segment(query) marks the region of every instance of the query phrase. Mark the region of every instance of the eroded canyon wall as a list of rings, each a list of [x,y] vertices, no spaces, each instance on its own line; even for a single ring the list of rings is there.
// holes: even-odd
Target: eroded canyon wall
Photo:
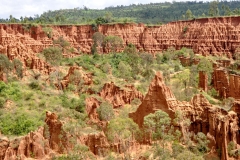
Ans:
[[[71,26],[73,25],[51,26],[31,26],[27,28],[25,24],[0,24],[0,53],[6,54],[11,59],[16,57],[20,58],[24,61],[28,61],[32,66],[36,65],[35,67],[40,68],[44,66],[35,54],[40,52],[45,48],[53,45],[53,40],[62,37],[69,42],[75,50],[71,55],[72,57],[76,52],[90,53],[93,42],[92,39],[94,32],[98,31],[106,35],[115,35],[121,37],[125,45],[132,43],[136,46],[138,50],[142,50],[153,53],[156,52],[160,52],[170,47],[174,47],[177,49],[184,47],[192,48],[194,52],[206,55],[220,55],[225,54],[231,57],[240,44],[240,17],[220,17],[216,18],[209,18],[197,19],[189,21],[178,21],[159,26],[147,26],[143,24],[137,24],[133,23],[129,24],[114,24],[100,25],[96,31],[91,25]],[[47,27],[49,31],[45,31]]]
[[[216,106],[211,105],[208,101],[202,94],[198,94],[194,96],[190,102],[183,102],[176,100],[170,89],[166,86],[160,73],[157,73],[151,83],[147,94],[143,100],[142,103],[136,111],[128,115],[141,127],[143,126],[144,115],[145,116],[158,110],[162,110],[169,114],[172,120],[175,118],[175,113],[179,111],[183,113],[184,117],[183,120],[189,119],[191,123],[188,129],[196,134],[199,132],[202,132],[207,135],[207,137],[210,141],[209,147],[213,152],[217,150],[221,150],[221,159],[224,160],[228,159],[228,155],[227,146],[230,141],[234,142],[236,144],[240,144],[239,131],[239,124],[238,113],[231,111],[227,111]],[[181,125],[181,122],[179,120],[179,124],[175,126],[182,131],[183,137],[187,135],[184,125]]]
[[[220,97],[225,98],[232,97],[236,99],[240,99],[240,85],[239,87],[240,81],[240,76],[235,74],[230,74],[228,70],[222,67],[221,67],[214,69],[213,76],[213,86],[218,92]]]

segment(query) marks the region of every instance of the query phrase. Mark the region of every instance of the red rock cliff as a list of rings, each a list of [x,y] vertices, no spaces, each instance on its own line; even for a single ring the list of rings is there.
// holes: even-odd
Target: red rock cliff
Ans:
[[[68,149],[72,148],[71,147],[68,142],[68,137],[67,139],[66,134],[62,129],[62,124],[58,119],[57,115],[53,113],[49,112],[46,112],[46,116],[45,123],[46,121],[46,126],[45,128],[41,127],[36,131],[32,132],[25,136],[16,138],[12,140],[10,140],[1,136],[0,137],[0,159],[3,160],[11,160],[32,158],[37,159],[50,159],[50,157],[56,154],[62,153],[66,153]]]
[[[179,50],[183,47],[193,48],[194,52],[206,55],[212,54],[213,55],[227,54],[230,58],[240,44],[239,27],[240,21],[240,17],[220,17],[216,18],[207,18],[185,21],[172,22],[165,25],[148,27],[143,24],[116,24],[102,25],[98,27],[98,31],[103,33],[105,35],[115,35],[121,37],[125,45],[130,43],[135,44],[139,50],[144,50],[148,52],[159,52],[170,47],[174,47]],[[70,42],[71,46],[75,48],[75,52],[80,51],[86,53],[90,53],[93,42],[92,37],[94,31],[91,25],[73,26],[70,25],[66,26],[48,26],[52,29],[50,37],[48,32],[43,31],[45,27],[40,26],[34,27],[30,27],[30,29],[24,29],[24,25],[20,24],[0,24],[0,53],[8,55],[10,59],[17,57],[23,60],[33,63],[33,59],[37,59],[34,61],[39,61],[35,54],[40,52],[45,48],[52,45],[53,39],[58,39],[56,38],[61,37]],[[34,62],[37,68],[44,67],[45,64],[37,64],[43,62]]]
[[[213,73],[213,84],[214,88],[218,91],[220,96],[224,98],[231,97],[235,98],[236,99],[240,99],[240,76],[238,75],[233,74],[229,74],[229,72],[225,69],[221,67],[216,69],[215,69]]]
[[[145,116],[158,110],[162,110],[169,114],[169,116],[173,119],[176,111],[181,111],[186,118],[190,119],[191,123],[189,127],[189,130],[195,133],[202,132],[207,135],[207,136],[210,141],[209,147],[214,151],[217,149],[221,149],[222,153],[221,159],[224,160],[228,159],[227,144],[231,141],[237,144],[240,144],[240,137],[238,136],[239,124],[238,113],[231,111],[226,111],[218,107],[211,105],[205,97],[201,94],[196,95],[192,98],[191,102],[183,102],[177,101],[169,88],[164,84],[162,75],[158,72],[155,77],[151,83],[147,94],[144,99],[142,103],[139,107],[136,112],[128,114],[141,128],[143,124],[144,115]],[[179,122],[179,126],[175,126],[180,128],[184,138],[185,131]]]
[[[124,90],[114,84],[113,82],[110,83],[106,83],[103,88],[99,94],[102,98],[108,101],[112,104],[114,108],[120,107],[126,104],[130,104],[133,99],[137,98],[142,101],[144,96],[143,95],[142,93],[136,90],[134,86],[130,85],[126,85]]]

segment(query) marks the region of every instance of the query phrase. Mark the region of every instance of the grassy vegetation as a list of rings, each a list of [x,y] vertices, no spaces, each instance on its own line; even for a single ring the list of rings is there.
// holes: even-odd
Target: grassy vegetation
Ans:
[[[35,130],[40,126],[44,126],[45,111],[56,112],[62,122],[64,121],[63,129],[67,132],[73,134],[73,138],[83,135],[100,133],[104,130],[109,142],[116,142],[123,141],[122,148],[124,152],[124,156],[128,158],[127,151],[129,145],[127,142],[131,141],[133,137],[138,140],[142,141],[146,133],[153,135],[154,145],[142,156],[164,159],[172,158],[181,159],[189,155],[194,158],[201,159],[207,151],[207,142],[203,134],[196,135],[195,140],[190,143],[184,142],[185,146],[180,145],[184,140],[180,138],[180,131],[173,132],[173,129],[170,124],[170,119],[166,113],[162,113],[151,114],[144,119],[146,125],[144,130],[140,130],[136,124],[128,117],[128,113],[135,111],[141,103],[139,99],[135,99],[131,103],[120,108],[114,109],[111,104],[98,95],[105,83],[113,82],[122,89],[127,85],[132,84],[145,95],[147,93],[148,87],[157,71],[161,71],[164,77],[166,83],[171,89],[178,100],[185,101],[189,101],[195,93],[199,93],[198,84],[198,71],[212,72],[211,64],[209,60],[204,57],[194,55],[191,49],[184,48],[180,51],[170,48],[162,53],[157,53],[154,58],[151,54],[137,51],[134,45],[130,45],[126,47],[122,53],[115,53],[113,49],[110,54],[99,54],[95,52],[90,55],[81,55],[71,58],[62,58],[57,60],[52,54],[51,50],[46,49],[43,53],[39,53],[38,57],[47,58],[57,69],[57,73],[53,72],[49,75],[38,75],[32,70],[28,70],[31,76],[16,79],[10,72],[7,83],[0,81],[0,129],[1,133],[9,137],[28,134],[27,133]],[[105,129],[98,125],[91,122],[86,114],[85,105],[85,99],[89,97],[95,97],[100,103],[100,107],[96,110],[100,120],[109,122]],[[74,159],[80,156],[91,159],[92,155],[87,147],[78,144],[74,144],[76,150],[66,155],[54,158],[57,159]],[[62,78],[66,75],[70,66],[80,66],[82,72],[76,71],[70,77],[70,84],[65,88],[61,88],[57,87]],[[193,58],[201,59],[198,65],[183,66],[177,57],[182,56]],[[213,104],[221,104],[221,102],[215,99],[218,96],[216,91],[213,89],[208,92],[203,92],[204,96]],[[82,74],[92,73],[93,85],[85,85]],[[232,102],[230,99],[223,101],[221,107],[227,110]],[[153,120],[159,117],[164,120],[164,130]],[[119,155],[108,154],[105,158],[117,158]],[[60,55],[61,50],[54,48]],[[61,40],[63,48],[65,43]]]

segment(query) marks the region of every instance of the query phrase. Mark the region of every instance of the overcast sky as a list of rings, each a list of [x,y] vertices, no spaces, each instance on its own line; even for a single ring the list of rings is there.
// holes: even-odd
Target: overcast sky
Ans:
[[[152,3],[170,1],[172,0],[0,0],[0,18],[9,18],[9,14],[16,18],[20,18],[21,16],[25,17],[26,16],[33,16],[37,14],[41,15],[44,12],[50,10],[67,9],[71,9],[79,7],[79,8],[83,8],[83,6],[85,6],[92,9],[102,9],[106,7],[112,6],[123,5],[136,4],[140,3],[144,4],[152,2]]]

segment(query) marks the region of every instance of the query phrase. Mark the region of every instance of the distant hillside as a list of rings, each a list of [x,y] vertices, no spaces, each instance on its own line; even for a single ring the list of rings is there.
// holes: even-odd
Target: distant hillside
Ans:
[[[216,2],[218,1],[209,2],[205,2],[201,1],[197,2],[196,1],[188,2],[173,2],[172,3],[168,2],[160,3],[140,4],[136,5],[134,4],[127,6],[113,6],[100,10],[94,9],[90,9],[84,6],[83,8],[65,9],[44,12],[43,14],[39,16],[22,18],[21,20],[16,19],[12,17],[7,20],[2,19],[0,22],[21,22],[34,21],[38,23],[44,23],[67,24],[86,24],[101,23],[124,22],[142,22],[148,24],[157,24],[166,23],[172,21],[205,17],[210,16],[238,15],[240,15],[240,1],[232,1],[230,2],[226,1]],[[190,12],[186,13],[189,8]]]

